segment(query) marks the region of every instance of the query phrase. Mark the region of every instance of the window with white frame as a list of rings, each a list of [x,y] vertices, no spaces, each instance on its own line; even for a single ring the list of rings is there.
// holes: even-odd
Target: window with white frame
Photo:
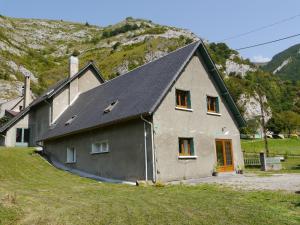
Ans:
[[[92,154],[99,153],[104,153],[109,152],[109,146],[108,141],[103,141],[96,143],[92,144],[92,152],[91,152]]]
[[[74,147],[68,147],[67,150],[67,163],[75,163],[76,161],[76,151]]]

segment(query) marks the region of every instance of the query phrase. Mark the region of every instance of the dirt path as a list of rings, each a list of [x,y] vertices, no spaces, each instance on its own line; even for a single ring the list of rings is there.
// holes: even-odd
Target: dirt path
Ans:
[[[182,182],[191,185],[203,183],[214,183],[223,184],[231,186],[248,190],[282,190],[292,192],[300,192],[300,174],[275,174],[268,176],[259,176],[255,174],[249,174],[241,175],[233,174],[235,175],[229,174],[225,174],[227,175],[223,175],[216,177],[212,177],[196,179],[188,180]]]

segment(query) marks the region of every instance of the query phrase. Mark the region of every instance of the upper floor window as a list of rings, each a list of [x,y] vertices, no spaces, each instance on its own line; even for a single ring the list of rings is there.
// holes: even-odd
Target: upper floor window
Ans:
[[[219,113],[219,102],[218,97],[207,96],[207,111],[213,113]]]
[[[179,138],[179,156],[192,156],[196,155],[194,153],[194,147],[193,138]]]
[[[177,90],[176,91],[176,106],[182,108],[189,108],[189,109],[191,108],[191,104],[190,93],[189,91]]]
[[[92,154],[99,153],[104,153],[109,152],[109,146],[108,141],[103,141],[96,143],[92,144],[92,152],[91,152]]]
[[[67,150],[67,163],[75,163],[76,161],[76,151],[74,147],[68,147]]]

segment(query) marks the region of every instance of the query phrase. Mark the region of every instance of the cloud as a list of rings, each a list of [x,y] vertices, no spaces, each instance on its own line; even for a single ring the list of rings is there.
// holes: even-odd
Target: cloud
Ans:
[[[269,62],[271,59],[269,57],[265,57],[261,55],[256,55],[258,56],[253,56],[251,60],[252,62],[256,62],[260,63]]]

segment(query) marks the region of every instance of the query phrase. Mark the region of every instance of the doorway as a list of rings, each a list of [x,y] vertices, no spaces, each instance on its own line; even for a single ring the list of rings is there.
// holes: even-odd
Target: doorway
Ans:
[[[218,169],[217,167],[218,172],[229,172],[234,170],[233,160],[232,149],[232,140],[228,139],[216,139],[216,146],[217,164]]]

